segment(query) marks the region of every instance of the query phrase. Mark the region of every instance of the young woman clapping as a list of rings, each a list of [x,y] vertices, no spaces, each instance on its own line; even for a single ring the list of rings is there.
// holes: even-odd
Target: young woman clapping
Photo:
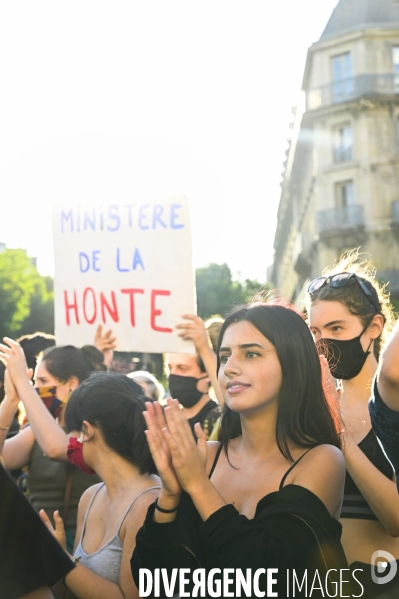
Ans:
[[[328,570],[346,568],[346,561],[340,542],[340,526],[337,520],[340,513],[345,469],[337,434],[338,421],[323,391],[320,360],[312,337],[301,315],[290,308],[276,303],[266,303],[240,309],[227,318],[220,332],[218,356],[218,376],[225,402],[219,442],[206,442],[200,426],[196,427],[198,446],[176,401],[169,400],[164,416],[159,406],[147,404],[147,438],[162,484],[159,499],[149,508],[145,524],[138,533],[131,565],[135,581],[139,585],[140,569],[172,568],[239,569],[245,574],[246,569],[278,568],[278,585],[272,590],[289,597],[291,580],[285,572],[294,570],[302,578],[306,569],[311,580],[318,571],[330,593],[334,583]],[[266,576],[258,580],[260,591],[267,591]],[[295,596],[307,596],[303,587]]]

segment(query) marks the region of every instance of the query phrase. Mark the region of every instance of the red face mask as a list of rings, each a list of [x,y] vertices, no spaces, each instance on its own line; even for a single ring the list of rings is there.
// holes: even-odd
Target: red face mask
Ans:
[[[67,457],[70,462],[74,465],[79,468],[83,471],[88,474],[95,474],[95,472],[85,464],[83,457],[83,442],[75,437],[69,437],[69,442],[67,450]]]

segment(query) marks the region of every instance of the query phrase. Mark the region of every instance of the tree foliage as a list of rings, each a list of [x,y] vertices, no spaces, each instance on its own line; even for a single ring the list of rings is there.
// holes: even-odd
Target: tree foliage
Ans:
[[[226,263],[222,264],[211,263],[208,266],[196,269],[197,310],[199,315],[204,319],[216,314],[226,316],[234,306],[240,305],[248,303],[259,290],[264,287],[261,283],[255,280],[246,279],[244,283],[233,280],[231,271]]]
[[[39,275],[40,279],[35,282],[34,292],[31,297],[29,314],[22,323],[19,331],[18,336],[25,334],[30,334],[38,331],[46,333],[54,334],[54,303],[53,280],[50,276],[42,277]]]
[[[7,336],[16,337],[21,334],[38,330],[51,333],[54,329],[54,316],[52,282],[51,277],[43,277],[39,274],[35,265],[23,249],[6,249],[0,255],[0,337]]]

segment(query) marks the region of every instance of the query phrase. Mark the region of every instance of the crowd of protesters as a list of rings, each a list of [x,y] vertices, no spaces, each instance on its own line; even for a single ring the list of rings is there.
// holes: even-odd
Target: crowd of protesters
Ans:
[[[357,252],[350,252],[336,265],[309,283],[304,310],[297,309],[276,293],[235,310],[224,319],[214,318],[205,323],[198,315],[184,314],[177,328],[179,336],[194,343],[196,354],[166,354],[167,384],[162,385],[152,373],[141,370],[125,375],[112,372],[112,355],[117,342],[111,331],[97,330],[92,346],[57,346],[53,336],[36,333],[15,341],[6,337],[0,345],[0,456],[0,597],[40,599],[137,599],[140,590],[146,596],[241,596],[394,598],[399,594],[399,368],[399,332],[388,296],[378,283],[369,264],[362,263]],[[203,582],[199,573],[233,572],[229,592]],[[269,583],[268,568],[279,573],[272,588]],[[182,582],[179,571],[198,573]],[[264,572],[254,581],[247,572]],[[237,591],[240,579],[244,593]]]

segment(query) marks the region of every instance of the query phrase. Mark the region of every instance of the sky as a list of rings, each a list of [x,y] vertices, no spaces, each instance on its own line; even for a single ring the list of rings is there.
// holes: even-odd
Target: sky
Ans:
[[[319,38],[338,0],[241,1],[231,0],[132,0],[128,1],[74,0],[67,2],[21,0],[0,5],[0,241],[10,247],[21,247],[37,259],[40,273],[54,275],[51,222],[51,208],[55,202],[84,203],[111,203],[122,200],[142,201],[183,194],[190,199],[194,267],[227,262],[235,278],[266,280],[266,270],[273,258],[273,244],[284,159],[293,107],[298,103],[307,48]]]

